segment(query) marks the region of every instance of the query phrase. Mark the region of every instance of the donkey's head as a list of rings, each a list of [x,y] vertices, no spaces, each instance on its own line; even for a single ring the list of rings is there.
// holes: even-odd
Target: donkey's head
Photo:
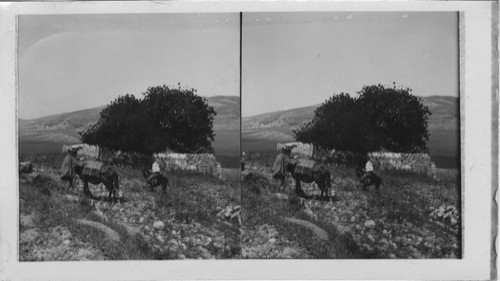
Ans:
[[[356,168],[356,174],[358,178],[361,178],[363,176],[364,172],[361,168],[357,167],[359,168]]]

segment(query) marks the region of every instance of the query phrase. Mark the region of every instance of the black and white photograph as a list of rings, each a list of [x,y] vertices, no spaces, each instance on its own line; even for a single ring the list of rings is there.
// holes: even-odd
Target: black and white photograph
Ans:
[[[18,23],[19,102],[18,107],[20,261],[148,260],[177,259],[231,259],[239,256],[238,228],[240,223],[239,160],[239,14],[198,14],[74,15],[35,15],[19,16]]]
[[[399,12],[377,13],[316,13],[244,13],[243,32],[242,148],[248,175],[242,183],[243,209],[254,237],[243,243],[243,254],[253,258],[433,258],[461,258],[461,207],[458,13],[413,13]],[[266,100],[265,106],[255,106]]]
[[[2,157],[0,174],[0,280],[451,280],[497,280],[498,192],[498,1],[261,1],[78,1],[0,3],[0,115]]]

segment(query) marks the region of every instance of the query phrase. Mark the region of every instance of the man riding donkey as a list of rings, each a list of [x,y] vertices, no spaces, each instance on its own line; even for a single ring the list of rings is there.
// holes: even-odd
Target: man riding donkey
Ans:
[[[60,171],[61,173],[61,179],[64,181],[68,181],[68,189],[73,187],[73,181],[75,174],[75,166],[76,166],[78,162],[76,158],[77,153],[78,149],[76,148],[71,148],[67,150],[67,154],[63,161]]]
[[[145,169],[141,171],[147,183],[149,186],[151,191],[153,191],[155,186],[162,186],[162,191],[164,192],[168,191],[166,189],[169,182],[168,178],[165,174],[161,173],[160,165],[158,161],[156,159],[152,165],[152,169],[148,170]]]
[[[373,164],[369,158],[367,156],[367,161],[365,165],[364,173],[360,179],[363,181],[368,177],[374,173],[374,169]]]
[[[366,160],[365,169],[359,168],[356,169],[356,173],[359,178],[361,183],[362,183],[363,190],[366,191],[368,186],[374,186],[378,194],[380,191],[379,189],[382,182],[382,181],[381,177],[376,174],[375,175],[373,164],[369,157],[367,156],[365,160]]]

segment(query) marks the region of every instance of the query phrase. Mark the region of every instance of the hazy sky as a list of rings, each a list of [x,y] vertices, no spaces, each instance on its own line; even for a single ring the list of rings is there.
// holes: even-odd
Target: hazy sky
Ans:
[[[227,95],[239,95],[239,14],[149,14],[109,15],[24,15],[19,17],[19,35],[18,54],[19,76],[19,117],[29,119],[54,114],[90,108],[107,104],[120,95],[133,94],[138,97],[151,86],[166,85],[177,86],[178,81],[183,86],[197,89],[200,96]]]
[[[452,12],[404,13],[400,12],[354,13],[243,13],[243,37],[242,57],[243,73],[242,96],[242,116],[249,116],[261,113],[305,106],[321,103],[334,94],[342,92],[354,94],[365,85],[380,84],[392,85],[392,82],[412,89],[415,95],[424,96],[435,95],[458,96],[458,66],[459,62],[458,47],[458,13]]]

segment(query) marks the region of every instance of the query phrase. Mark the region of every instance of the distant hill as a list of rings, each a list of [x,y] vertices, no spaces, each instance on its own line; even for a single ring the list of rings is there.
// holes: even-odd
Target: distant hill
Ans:
[[[310,121],[314,116],[314,111],[320,104],[311,106],[273,112],[242,118],[242,136],[243,150],[264,150],[275,149],[277,142],[293,141],[293,134],[292,130],[297,129],[302,124]],[[428,144],[431,154],[439,158],[443,156],[457,158],[459,153],[459,99],[455,97],[439,96],[431,96],[427,97],[422,97],[423,104],[428,107],[431,113],[429,120],[428,127],[430,134],[430,140]]]
[[[59,152],[62,144],[72,144],[80,142],[78,132],[99,121],[100,113],[106,106],[102,106],[94,108],[66,113],[59,114],[28,120],[18,119],[19,148],[21,153],[36,153]],[[223,157],[227,157],[234,154],[233,158],[239,156],[240,99],[238,96],[215,96],[206,98],[209,105],[212,106],[217,114],[214,119],[214,130],[216,135],[214,147],[217,153]]]

